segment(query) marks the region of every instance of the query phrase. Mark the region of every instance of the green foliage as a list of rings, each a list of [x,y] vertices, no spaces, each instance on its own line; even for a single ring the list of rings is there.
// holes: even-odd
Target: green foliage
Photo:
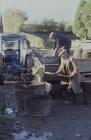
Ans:
[[[42,33],[36,33],[38,34],[34,33],[31,33],[33,34],[29,33],[28,35],[27,33],[27,39],[30,40],[31,47],[39,48],[43,48],[41,49],[46,48],[48,49],[49,47],[49,49],[52,48],[53,44],[50,42],[48,34],[44,33],[40,34]]]
[[[83,38],[87,38],[91,37],[91,0],[81,0],[79,5],[79,9],[78,7],[74,22],[73,27],[73,31],[78,37]]]
[[[56,31],[57,25],[57,23],[52,19],[48,20],[45,20],[41,23],[40,24],[36,23],[29,23],[24,25],[22,30],[24,31],[31,32],[40,32],[44,31],[42,32],[52,31]]]
[[[63,31],[69,32],[70,29],[71,31],[71,26],[67,27],[66,23],[62,21],[63,22],[57,22],[53,19],[47,19],[45,20],[41,23],[39,24],[37,23],[25,22],[28,21],[28,18],[25,12],[24,12],[19,9],[10,9],[6,11],[3,19],[4,27],[4,32],[8,32],[15,33],[22,31],[30,33],[31,32],[45,32],[58,31],[65,32]]]
[[[72,30],[72,26],[71,25],[67,25],[66,23],[62,21],[63,22],[57,22],[53,19],[45,19],[47,20],[41,21],[43,22],[39,24],[37,23],[32,23],[24,24],[22,28],[22,31],[30,33],[30,32],[34,32],[32,33],[37,32],[46,32],[57,31],[62,32],[66,31],[67,32],[71,32]]]
[[[65,31],[66,23],[64,22],[60,22],[58,25],[58,31],[64,32]]]
[[[84,8],[82,19],[84,23],[87,30],[88,38],[90,36],[91,38],[91,0],[87,0]]]
[[[73,27],[73,31],[78,37],[82,38],[86,38],[87,36],[87,29],[83,20],[83,16],[84,10],[86,3],[86,1],[85,0],[81,0],[79,5],[79,9],[78,7],[77,11],[74,22]]]
[[[4,32],[14,32],[12,33],[20,32],[22,27],[24,24],[24,23],[28,18],[26,14],[27,13],[25,13],[22,11],[18,9],[12,10],[14,9],[10,9],[6,11],[4,17]]]
[[[27,39],[30,40],[31,47],[40,48],[44,48],[44,42],[43,35],[39,36],[35,34],[27,34]]]
[[[65,32],[72,32],[72,26],[70,25],[66,25],[65,28]]]
[[[83,14],[84,12],[83,17],[83,21],[88,29],[89,26],[91,26],[91,1],[89,0],[86,2],[85,8],[84,6],[84,10]]]
[[[56,31],[57,27],[57,22],[53,19],[47,19],[49,20],[44,20],[42,23],[42,29],[45,31]]]
[[[22,27],[22,31],[29,32],[37,32],[35,31],[40,32],[42,31],[42,27],[41,24],[35,24],[37,23],[32,24],[31,23],[27,24],[24,24],[23,29]]]

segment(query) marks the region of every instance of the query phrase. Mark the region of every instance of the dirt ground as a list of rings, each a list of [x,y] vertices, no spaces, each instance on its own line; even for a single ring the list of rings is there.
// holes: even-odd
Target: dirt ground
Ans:
[[[41,118],[34,117],[36,118],[32,117],[24,118],[23,121],[24,125],[26,129],[33,133],[37,133],[42,134],[44,132],[49,132],[53,134],[53,136],[48,139],[51,140],[90,140],[91,134],[91,106],[90,104],[86,106],[84,105],[64,105],[60,104],[60,101],[55,101],[55,102],[52,109],[49,117],[39,117]]]
[[[61,101],[63,100],[53,100],[53,104],[51,108],[51,112],[50,112],[49,116],[45,117],[38,117],[22,116],[24,115],[19,116],[15,115],[13,116],[14,122],[14,129],[15,131],[13,132],[14,136],[14,140],[91,140],[91,96],[89,93],[88,97],[89,103],[88,105],[83,105],[82,103],[72,104],[73,103],[65,104]],[[12,108],[12,110],[15,110],[14,90],[14,87],[12,86],[4,86],[6,87],[2,87],[2,89],[6,95],[7,108]],[[20,133],[23,136],[21,137],[20,138]],[[26,131],[27,133],[27,134],[25,133]]]

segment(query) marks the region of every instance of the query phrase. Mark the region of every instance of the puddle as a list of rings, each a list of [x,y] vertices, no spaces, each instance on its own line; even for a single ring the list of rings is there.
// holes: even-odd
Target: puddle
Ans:
[[[25,140],[26,136],[28,136],[28,133],[25,131],[23,131],[21,132],[17,134],[15,134],[17,133],[13,134],[14,138],[14,140]]]
[[[5,111],[6,114],[8,114],[12,115],[13,114],[13,110],[10,108],[6,108]]]
[[[17,134],[13,134],[14,138],[14,140],[48,140],[48,137],[52,137],[53,135],[51,132],[45,133],[42,135],[38,135],[37,133],[37,135],[33,133],[31,134],[30,134],[24,130],[24,131],[21,132]]]
[[[16,117],[15,116],[14,110],[11,108],[6,108],[5,111],[6,116],[8,116],[12,118]]]

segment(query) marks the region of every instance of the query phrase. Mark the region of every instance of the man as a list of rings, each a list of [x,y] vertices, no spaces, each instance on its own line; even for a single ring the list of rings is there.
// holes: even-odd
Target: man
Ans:
[[[76,62],[74,58],[69,56],[67,53],[67,51],[68,50],[65,49],[61,50],[61,52],[59,54],[60,59],[61,57],[61,64],[59,68],[54,74],[58,75],[56,74],[60,75],[63,74],[61,75],[66,75],[68,78],[68,89],[72,89],[73,93],[72,91],[73,95],[73,100],[75,100],[76,95],[80,94],[81,93],[83,95],[84,99],[84,103],[87,103],[85,94],[82,92],[80,84],[81,82],[81,80],[78,67]]]
[[[62,35],[58,34],[54,32],[51,32],[49,36],[50,41],[54,43],[54,47],[53,48],[54,50],[52,55],[54,56],[58,56],[58,53],[62,50],[60,49],[65,48],[66,49],[68,54],[70,54],[71,40],[67,38]]]
[[[56,74],[60,74],[67,75],[69,79],[69,87],[73,87],[72,88],[74,91],[74,93],[80,93],[80,76],[78,67],[76,62],[74,58],[69,56],[68,55],[66,50],[64,49],[59,53],[59,57],[61,58],[61,64],[58,70],[57,72],[56,70]]]

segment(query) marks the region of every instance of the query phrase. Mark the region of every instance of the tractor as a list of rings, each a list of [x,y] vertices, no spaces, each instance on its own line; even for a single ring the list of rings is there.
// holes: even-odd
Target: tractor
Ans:
[[[4,74],[6,79],[8,79],[8,80],[20,78],[21,72],[24,73],[24,72],[27,73],[27,62],[30,50],[30,42],[27,40],[26,35],[22,34],[13,34],[3,33],[1,34],[0,35],[0,52],[3,57],[3,58]]]

